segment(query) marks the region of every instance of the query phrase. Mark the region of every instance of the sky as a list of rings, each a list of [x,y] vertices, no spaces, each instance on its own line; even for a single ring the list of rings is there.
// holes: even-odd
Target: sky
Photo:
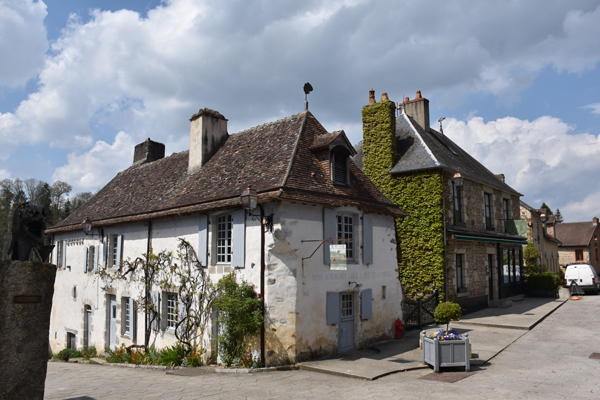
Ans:
[[[73,185],[73,193],[97,190],[132,163],[134,146],[148,138],[165,144],[167,155],[189,148],[189,118],[202,107],[217,110],[228,119],[228,132],[233,133],[304,111],[303,83],[310,82],[314,89],[308,96],[310,110],[329,132],[344,129],[353,145],[362,139],[361,108],[368,103],[368,90],[375,89],[377,100],[385,91],[391,100],[414,99],[418,89],[430,102],[431,127],[438,128],[437,118],[445,117],[443,132],[493,172],[505,174],[507,183],[525,196],[521,199],[535,208],[546,202],[553,210],[559,208],[566,222],[589,221],[600,214],[600,0],[459,1],[447,0],[304,0],[0,0],[0,179],[35,178],[51,183],[59,179]]]

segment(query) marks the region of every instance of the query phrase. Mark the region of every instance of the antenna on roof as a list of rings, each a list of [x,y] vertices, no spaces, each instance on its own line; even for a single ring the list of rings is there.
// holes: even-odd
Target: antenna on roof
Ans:
[[[440,133],[443,134],[442,121],[445,120],[445,117],[442,117],[438,119],[438,121],[440,124]]]
[[[305,111],[309,110],[308,109],[308,105],[307,96],[312,90],[313,92],[313,88],[310,83],[306,82],[303,88],[303,89],[305,93]]]

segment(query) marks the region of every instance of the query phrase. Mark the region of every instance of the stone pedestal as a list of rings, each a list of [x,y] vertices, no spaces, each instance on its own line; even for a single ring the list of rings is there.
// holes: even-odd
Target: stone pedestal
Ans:
[[[43,399],[45,384],[49,346],[48,347],[50,318],[56,271],[56,266],[46,263],[35,262],[5,261],[0,264],[0,400],[21,399]]]

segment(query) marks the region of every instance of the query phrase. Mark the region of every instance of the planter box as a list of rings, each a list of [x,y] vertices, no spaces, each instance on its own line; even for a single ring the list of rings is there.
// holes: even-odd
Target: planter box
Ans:
[[[440,367],[457,367],[464,366],[466,371],[470,371],[470,348],[468,334],[465,334],[463,340],[455,340],[441,341],[437,339],[433,339],[426,337],[426,332],[422,331],[422,345],[423,363],[428,364],[433,366],[435,372],[439,372]]]

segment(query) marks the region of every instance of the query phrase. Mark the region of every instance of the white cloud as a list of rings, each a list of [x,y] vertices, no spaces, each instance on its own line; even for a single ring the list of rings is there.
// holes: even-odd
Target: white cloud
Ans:
[[[54,181],[58,180],[67,182],[73,186],[73,193],[84,191],[92,191],[104,185],[120,171],[128,167],[131,163],[133,159],[133,153],[134,143],[130,136],[124,132],[119,132],[116,136],[113,144],[111,145],[103,141],[97,141],[90,150],[82,154],[71,153],[67,157],[69,163],[61,167],[56,170],[53,176]]]
[[[47,14],[45,5],[42,1],[35,2],[31,0],[0,0],[0,60],[0,85],[14,87],[25,84],[29,79],[34,78],[44,65],[44,55],[49,47],[43,21]]]
[[[0,169],[0,181],[6,179],[11,179],[11,175],[10,172],[6,171],[7,170]]]
[[[487,122],[478,116],[465,122],[447,118],[444,132],[455,142],[493,172],[505,174],[507,184],[524,194],[523,200],[532,206],[539,207],[543,201],[554,209],[560,208],[566,222],[590,220],[594,214],[600,215],[600,202],[592,202],[597,198],[600,191],[600,182],[596,178],[600,165],[600,137],[584,133],[574,134],[571,126],[556,118],[544,117],[531,121],[509,117]]]
[[[591,112],[594,114],[600,114],[600,103],[594,103],[585,106],[582,108],[589,108],[593,110]]]

